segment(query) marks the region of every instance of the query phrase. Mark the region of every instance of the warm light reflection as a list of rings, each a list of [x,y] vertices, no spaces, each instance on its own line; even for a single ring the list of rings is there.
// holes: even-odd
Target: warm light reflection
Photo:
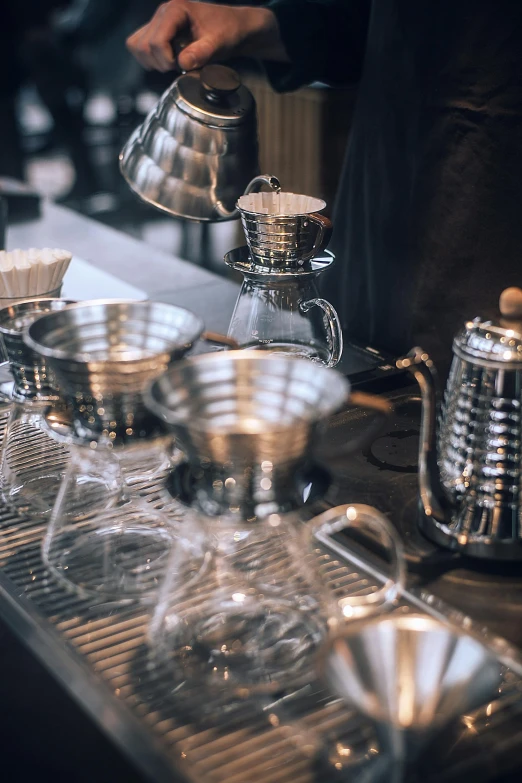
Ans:
[[[355,508],[353,507],[349,507],[346,511],[346,515],[348,519],[348,520],[352,521],[356,519],[357,517],[357,512]]]

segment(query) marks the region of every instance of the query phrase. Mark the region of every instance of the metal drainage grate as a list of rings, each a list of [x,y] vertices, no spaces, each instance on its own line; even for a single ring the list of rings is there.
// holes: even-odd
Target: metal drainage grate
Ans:
[[[205,783],[308,783],[350,779],[354,764],[367,763],[380,751],[372,726],[358,714],[350,711],[315,682],[288,700],[282,714],[279,708],[257,711],[250,705],[216,715],[209,712],[206,695],[200,688],[182,696],[174,694],[168,674],[150,666],[145,634],[151,611],[143,605],[122,607],[81,599],[54,581],[41,562],[41,543],[46,523],[24,519],[4,507],[0,509],[0,592],[8,599],[14,615],[32,616],[36,627],[48,632],[53,655],[46,660],[60,679],[59,666],[68,661],[75,665],[75,693],[128,753],[156,781],[182,778]],[[423,775],[426,781],[457,780],[469,773],[474,781],[487,780],[493,770],[511,765],[522,736],[522,682],[507,669],[497,700],[462,720],[442,749],[438,749]],[[371,576],[321,548],[323,574],[339,593],[354,594],[376,588],[377,582]],[[166,498],[159,485],[150,484],[135,488],[155,506],[160,508]],[[41,654],[37,632],[25,638],[36,654]],[[92,693],[99,688],[101,707],[92,708]],[[406,601],[397,611],[411,610]]]

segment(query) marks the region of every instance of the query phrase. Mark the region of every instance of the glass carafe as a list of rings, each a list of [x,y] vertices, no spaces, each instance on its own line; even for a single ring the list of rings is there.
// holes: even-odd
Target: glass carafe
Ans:
[[[194,511],[185,521],[201,525],[205,533],[207,561],[196,581],[182,586],[179,579],[181,551],[174,551],[150,631],[150,642],[158,659],[170,667],[176,681],[203,682],[217,695],[221,693],[242,697],[276,693],[301,687],[313,681],[316,656],[326,638],[340,630],[345,621],[379,612],[396,598],[402,579],[401,546],[396,533],[383,516],[370,507],[353,505],[335,509],[335,520],[326,523],[321,519],[309,522],[304,530],[298,515],[273,513],[254,521],[235,519],[233,515],[207,519]],[[351,525],[391,551],[391,576],[380,589],[341,599],[321,581],[321,558],[314,535],[338,533]]]
[[[342,331],[338,315],[331,304],[319,296],[316,279],[333,261],[331,254],[326,254],[294,270],[283,270],[279,271],[257,266],[247,259],[246,248],[240,248],[227,254],[225,261],[233,268],[242,272],[244,279],[229,326],[228,336],[236,340],[240,347],[261,350],[307,358],[317,363],[332,367],[338,363],[342,355],[343,343]]]
[[[67,465],[69,450],[65,445],[55,442],[50,435],[47,426],[47,418],[61,405],[50,399],[21,401],[14,399],[11,411],[4,435],[0,479],[2,500],[22,514],[33,517],[48,516],[52,509]]]
[[[154,595],[164,578],[172,543],[185,552],[182,562],[190,565],[199,562],[196,554],[200,539],[194,526],[190,529],[191,537],[185,541],[175,529],[171,518],[148,502],[127,485],[122,468],[121,455],[107,448],[92,449],[87,445],[72,446],[68,467],[57,498],[43,544],[43,558],[46,565],[56,578],[80,595],[101,597],[115,602],[149,598]],[[183,578],[188,581],[189,573],[186,569]]]
[[[70,302],[58,299],[35,299],[14,304],[0,311],[0,329],[8,356],[13,381],[12,402],[2,442],[1,474],[0,483],[3,501],[23,514],[35,517],[44,517],[50,514],[67,464],[68,450],[66,446],[55,442],[49,434],[49,422],[68,417],[66,405],[60,399],[56,383],[48,368],[44,358],[26,346],[23,337],[24,329],[37,318],[46,313],[62,310]]]
[[[350,385],[340,374],[302,359],[264,355],[249,350],[195,358],[171,367],[150,389],[146,404],[177,433],[198,479],[183,526],[203,531],[205,558],[197,579],[183,585],[178,577],[185,553],[174,549],[150,632],[151,650],[161,665],[169,666],[176,683],[203,682],[210,692],[236,694],[269,693],[311,681],[317,649],[345,617],[360,616],[377,610],[393,600],[404,575],[399,540],[390,525],[377,511],[368,507],[351,506],[336,510],[334,516],[308,523],[304,540],[295,482],[305,463],[311,462],[319,423],[346,402]],[[391,576],[381,589],[353,597],[345,607],[322,583],[313,533],[333,534],[351,525],[384,544],[391,552]]]
[[[70,431],[53,432],[71,448],[70,463],[54,508],[44,543],[44,560],[54,575],[80,594],[101,596],[115,602],[146,598],[154,593],[162,576],[174,538],[183,547],[181,535],[173,538],[174,516],[146,501],[143,495],[166,475],[170,466],[171,437],[162,425],[145,407],[142,396],[147,384],[165,370],[170,362],[186,353],[203,332],[203,323],[188,310],[163,303],[102,300],[78,304],[59,313],[49,314],[31,325],[27,337],[28,342],[46,357],[71,408]],[[102,502],[89,500],[92,493]]]

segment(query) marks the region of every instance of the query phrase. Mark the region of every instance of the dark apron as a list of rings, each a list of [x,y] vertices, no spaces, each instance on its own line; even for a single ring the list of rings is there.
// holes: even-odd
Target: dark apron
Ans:
[[[494,312],[503,287],[522,284],[522,2],[507,0],[374,0],[357,109],[337,202],[334,236],[331,245],[338,259],[323,288],[324,295],[336,306],[350,335],[363,342],[398,354],[419,343],[447,370],[454,332],[470,317]]]

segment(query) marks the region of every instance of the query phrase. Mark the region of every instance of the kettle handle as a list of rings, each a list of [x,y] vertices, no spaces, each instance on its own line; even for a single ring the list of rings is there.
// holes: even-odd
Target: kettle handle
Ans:
[[[191,36],[189,31],[185,29],[185,32],[177,36],[172,42],[172,47],[176,62],[177,68],[183,75],[187,72],[180,68],[178,61],[179,56],[186,47],[193,42],[192,36]]]

